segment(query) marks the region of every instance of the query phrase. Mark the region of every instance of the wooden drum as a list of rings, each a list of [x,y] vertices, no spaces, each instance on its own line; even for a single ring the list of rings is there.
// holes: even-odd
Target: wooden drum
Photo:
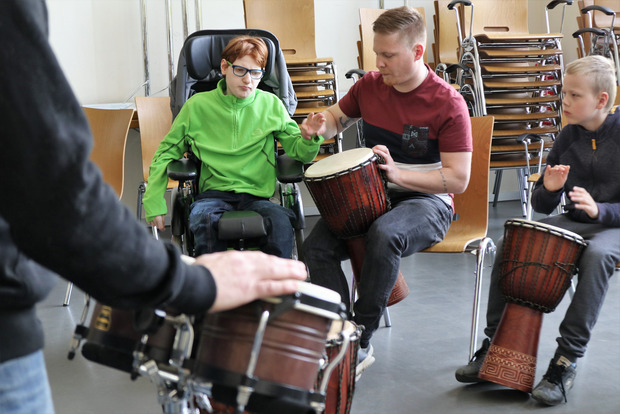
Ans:
[[[538,345],[543,313],[553,312],[570,285],[572,276],[577,272],[576,264],[583,250],[587,245],[583,238],[579,235],[551,225],[520,219],[512,219],[505,222],[504,247],[501,265],[500,287],[507,303],[490,347],[479,374],[480,378],[526,392],[531,392],[535,376]]]
[[[274,412],[302,412],[309,407],[313,398],[315,382],[322,363],[325,346],[332,321],[344,319],[344,308],[338,293],[320,286],[299,281],[299,289],[296,294],[259,300],[232,310],[207,315],[202,325],[193,374],[198,381],[212,384],[212,400],[230,407],[238,406],[238,391],[248,378],[252,379],[252,394],[246,407],[247,412],[267,413]],[[257,345],[260,350],[252,368],[253,350]]]
[[[332,155],[319,161],[308,168],[304,175],[304,181],[321,215],[326,221],[331,231],[339,238],[346,239],[354,275],[358,284],[364,255],[364,236],[373,222],[389,210],[389,201],[386,191],[387,183],[377,165],[379,158],[370,148],[356,148]],[[409,289],[400,271],[398,278],[388,302],[388,306],[399,302],[408,295]]]

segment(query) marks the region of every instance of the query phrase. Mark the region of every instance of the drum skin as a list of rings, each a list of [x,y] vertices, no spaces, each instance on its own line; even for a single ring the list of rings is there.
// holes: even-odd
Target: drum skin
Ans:
[[[586,244],[581,236],[556,227],[520,219],[513,219],[505,222],[504,247],[500,277],[500,287],[507,302],[499,324],[479,373],[480,378],[529,393],[533,388],[536,371],[537,353],[543,312],[548,313],[553,311],[564,295],[576,270],[576,264]]]

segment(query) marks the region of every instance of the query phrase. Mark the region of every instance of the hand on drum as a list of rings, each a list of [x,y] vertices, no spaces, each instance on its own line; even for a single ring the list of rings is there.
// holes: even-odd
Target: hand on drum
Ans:
[[[308,140],[317,135],[324,135],[326,127],[326,119],[324,113],[310,113],[300,126],[301,133],[303,138]]]
[[[297,280],[302,281],[306,279],[307,275],[305,266],[302,262],[281,258],[256,251],[229,251],[202,255],[196,258],[195,262],[208,268],[215,280],[217,288],[216,299],[209,312],[215,312],[235,308],[259,298],[295,293],[298,289]]]
[[[558,191],[563,188],[570,170],[570,166],[564,165],[556,165],[552,167],[547,165],[545,170],[544,179],[544,187],[549,191],[553,192]]]
[[[592,219],[597,219],[599,212],[597,204],[590,194],[583,188],[575,186],[571,191],[569,191],[568,195],[575,209],[579,209],[585,211],[588,216]]]
[[[383,158],[383,162],[378,164],[378,168],[384,171],[386,174],[388,181],[396,183],[398,178],[399,172],[400,171],[393,160],[387,147],[383,145],[377,145],[372,148],[373,152]]]

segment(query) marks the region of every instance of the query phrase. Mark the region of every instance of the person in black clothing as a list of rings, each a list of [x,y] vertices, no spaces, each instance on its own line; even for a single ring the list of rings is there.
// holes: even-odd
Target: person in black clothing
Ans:
[[[44,0],[2,0],[0,4],[0,116],[1,120],[0,181],[2,192],[0,204],[0,411],[4,414],[48,414],[54,412],[43,356],[43,332],[35,312],[36,303],[45,298],[59,274],[99,300],[113,307],[131,309],[168,307],[190,314],[234,308],[257,298],[291,293],[297,290],[296,280],[306,279],[304,264],[255,252],[227,252],[197,257],[195,266],[185,265],[173,244],[155,240],[120,202],[111,188],[103,182],[100,170],[88,159],[92,146],[92,139],[87,121],[48,43],[47,9]]]
[[[620,131],[620,114],[617,110],[610,112],[616,93],[616,72],[609,59],[599,56],[589,56],[573,62],[567,66],[562,91],[564,116],[568,122],[557,138],[547,158],[547,166],[532,193],[532,204],[535,211],[545,214],[553,213],[564,193],[570,201],[564,206],[566,213],[543,218],[540,222],[559,227],[582,236],[588,244],[578,262],[578,282],[573,298],[559,329],[558,346],[545,375],[532,391],[533,398],[546,405],[556,405],[567,401],[566,394],[573,386],[576,373],[576,361],[584,355],[616,265],[620,260]],[[472,361],[455,372],[459,382],[481,382],[478,374],[498,325],[504,308],[504,301],[499,285],[502,251],[500,242],[491,278],[486,333],[488,337]]]

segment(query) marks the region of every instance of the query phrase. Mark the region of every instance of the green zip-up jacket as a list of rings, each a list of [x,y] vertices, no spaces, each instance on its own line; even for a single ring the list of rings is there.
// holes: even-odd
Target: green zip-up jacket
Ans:
[[[243,99],[224,94],[227,86],[223,78],[214,90],[197,94],[188,99],[175,119],[169,132],[162,141],[153,158],[143,202],[148,222],[156,216],[166,214],[167,210],[164,195],[168,181],[166,169],[171,161],[182,158],[184,153],[190,149],[201,161],[199,191],[214,190],[244,193],[267,198],[274,194],[276,178],[274,138],[280,142],[285,152],[294,159],[307,163],[315,158],[323,141],[323,137],[314,137],[311,141],[302,138],[298,125],[289,116],[283,104],[274,94],[257,89],[250,97]]]

